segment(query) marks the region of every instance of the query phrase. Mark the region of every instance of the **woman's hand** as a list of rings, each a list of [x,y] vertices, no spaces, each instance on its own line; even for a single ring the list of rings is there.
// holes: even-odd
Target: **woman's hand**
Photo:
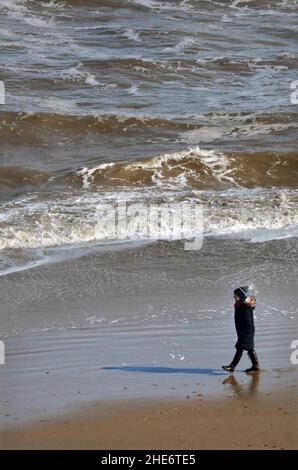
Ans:
[[[256,298],[252,296],[248,296],[247,298],[246,296],[245,303],[248,305],[253,308],[257,307],[256,306]]]

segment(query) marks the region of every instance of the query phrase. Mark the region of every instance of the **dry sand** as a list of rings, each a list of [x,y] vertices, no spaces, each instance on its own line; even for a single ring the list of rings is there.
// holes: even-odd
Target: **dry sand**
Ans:
[[[18,429],[0,433],[0,448],[6,449],[194,449],[298,449],[298,410],[295,384],[285,392],[257,394],[252,397],[236,397],[216,399],[206,399],[200,396],[177,402],[163,400],[147,402],[134,400],[109,403],[91,403],[84,406],[84,410],[76,411],[71,415],[45,419]]]

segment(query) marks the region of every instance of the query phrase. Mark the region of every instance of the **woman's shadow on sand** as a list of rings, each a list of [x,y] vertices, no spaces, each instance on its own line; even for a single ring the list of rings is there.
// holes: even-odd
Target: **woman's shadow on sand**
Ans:
[[[196,374],[201,375],[218,376],[222,376],[227,374],[220,370],[208,368],[177,368],[169,367],[147,366],[125,366],[117,367],[107,366],[100,369],[107,370],[118,370],[128,372],[134,372],[157,373],[168,374],[177,373]]]

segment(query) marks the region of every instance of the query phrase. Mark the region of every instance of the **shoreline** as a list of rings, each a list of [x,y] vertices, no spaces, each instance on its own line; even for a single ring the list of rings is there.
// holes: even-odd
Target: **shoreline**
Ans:
[[[6,363],[1,370],[0,433],[5,446],[15,445],[20,436],[17,431],[22,429],[33,447],[35,441],[29,431],[34,426],[54,420],[57,424],[53,433],[61,429],[61,445],[67,445],[68,428],[62,432],[63,417],[68,416],[78,435],[85,426],[78,424],[77,410],[88,411],[90,404],[101,403],[100,409],[111,406],[121,418],[126,412],[124,404],[130,403],[131,416],[126,416],[126,420],[137,419],[133,404],[141,399],[145,410],[159,399],[163,404],[162,412],[176,401],[181,412],[165,421],[175,423],[176,429],[188,429],[188,421],[182,421],[184,402],[211,403],[211,398],[219,396],[219,408],[225,409],[234,397],[253,401],[261,417],[264,393],[281,394],[281,398],[275,406],[263,405],[268,408],[267,418],[276,415],[276,410],[288,404],[290,391],[294,392],[297,381],[297,369],[291,362],[291,343],[296,337],[297,326],[296,307],[296,266],[294,256],[297,240],[256,244],[223,240],[208,240],[201,251],[189,253],[179,244],[161,243],[125,252],[98,254],[5,276],[1,285],[1,314],[5,345]],[[251,364],[245,353],[233,380],[220,368],[234,356],[236,338],[231,300],[231,286],[239,285],[239,279],[245,279],[259,299],[256,314],[256,350],[259,355],[262,373],[254,379],[243,372]],[[101,415],[93,424],[94,430],[103,419],[110,430],[111,442],[103,441],[102,447],[122,445],[122,440],[113,441],[112,417]],[[224,413],[223,420],[228,428],[236,425],[231,418],[241,412],[231,408],[231,415]],[[205,412],[205,407],[200,407],[204,423],[220,421],[219,417]],[[211,434],[208,441],[201,441],[197,448],[211,448]],[[97,449],[97,433],[90,432],[90,440]],[[233,443],[220,440],[220,432],[216,441],[224,448]],[[274,441],[273,437],[267,444],[284,447],[284,442]],[[181,447],[194,445],[190,435]],[[285,415],[288,427],[292,425],[290,415]],[[123,428],[119,433],[126,438],[124,419]],[[192,420],[191,413],[187,408],[184,413]],[[241,419],[237,425],[245,434]],[[135,438],[140,448],[145,443]],[[92,405],[89,418],[97,407]],[[50,426],[45,436],[46,443],[50,432]],[[173,448],[180,443],[172,439]],[[265,443],[266,432],[259,442]],[[209,430],[203,427],[202,436]],[[75,446],[75,435],[70,444]],[[256,427],[263,429],[261,421]],[[220,429],[225,439],[225,430]],[[248,416],[248,423],[254,418]],[[153,448],[159,443],[151,443]]]
[[[288,360],[289,326],[287,319],[275,322],[274,329],[279,335],[279,347],[275,346],[273,333],[270,329],[270,322],[262,322],[258,330],[263,339],[262,346],[257,349],[261,359],[262,373],[255,376],[243,372],[250,364],[248,357],[244,356],[231,381],[231,376],[221,369],[221,365],[227,361],[234,352],[232,346],[234,337],[223,324],[215,329],[218,335],[214,335],[214,324],[211,319],[192,324],[197,328],[178,327],[174,324],[143,328],[142,334],[133,334],[133,328],[110,326],[60,332],[39,333],[8,339],[6,343],[6,363],[1,371],[0,430],[26,425],[51,416],[63,415],[87,403],[99,402],[104,403],[135,399],[149,401],[160,399],[174,401],[196,396],[213,397],[253,396],[262,393],[283,391],[297,382],[296,369]]]
[[[297,425],[298,421],[298,404],[296,396],[296,390],[294,386],[282,392],[264,393],[251,397],[211,398],[199,397],[180,400],[157,399],[153,400],[123,400],[106,404],[95,402],[82,405],[72,413],[40,420],[36,423],[22,426],[15,430],[0,432],[0,447],[7,450],[16,449],[142,449],[268,449],[298,449]]]

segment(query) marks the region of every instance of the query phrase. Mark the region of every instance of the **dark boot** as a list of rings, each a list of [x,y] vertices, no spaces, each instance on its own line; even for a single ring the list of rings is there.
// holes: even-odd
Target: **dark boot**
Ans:
[[[230,365],[226,366],[222,366],[222,370],[223,369],[226,371],[233,373],[242,356],[243,352],[243,350],[241,349],[236,349],[236,352],[234,357]]]
[[[248,355],[252,363],[252,367],[250,368],[245,370],[246,373],[257,372],[261,371],[260,370],[260,368],[257,355],[255,351],[253,350],[249,350],[248,353]]]
[[[222,369],[228,372],[229,372],[233,373],[234,371],[234,367],[230,365],[228,366],[222,366]]]

